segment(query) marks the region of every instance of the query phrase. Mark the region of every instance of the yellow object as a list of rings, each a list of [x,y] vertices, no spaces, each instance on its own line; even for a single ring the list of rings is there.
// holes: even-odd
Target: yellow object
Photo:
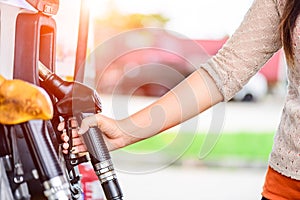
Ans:
[[[50,98],[46,92],[41,88],[37,86],[21,80],[16,79],[12,80],[8,80],[0,75],[0,124],[16,124],[20,123],[25,122],[32,119],[39,119],[48,120],[53,117],[53,107]]]

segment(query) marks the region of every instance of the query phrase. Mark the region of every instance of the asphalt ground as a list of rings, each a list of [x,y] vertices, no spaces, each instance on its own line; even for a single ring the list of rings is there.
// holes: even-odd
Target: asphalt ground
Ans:
[[[124,199],[131,200],[186,200],[190,199],[197,200],[260,200],[265,173],[265,169],[261,168],[216,168],[181,166],[179,167],[173,166],[168,167],[151,173],[143,173],[139,174],[133,173],[129,173],[117,170],[116,171],[119,183],[123,193]],[[103,200],[103,194],[100,189],[101,187],[99,182],[96,177],[94,182],[88,184],[89,194],[84,194],[90,196],[89,200]]]
[[[265,171],[264,169],[248,168],[201,168],[169,167],[159,171],[147,174],[128,174],[119,172],[118,176],[126,198],[132,200],[137,200],[141,199],[146,200],[185,200],[189,199],[202,200],[242,200],[260,200]]]

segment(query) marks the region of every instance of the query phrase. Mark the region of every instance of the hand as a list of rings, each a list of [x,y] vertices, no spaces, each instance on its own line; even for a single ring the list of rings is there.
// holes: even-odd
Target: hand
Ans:
[[[120,126],[121,121],[111,119],[100,114],[97,114],[90,116],[83,119],[79,130],[74,128],[72,132],[73,145],[72,149],[72,153],[79,153],[86,152],[87,149],[81,137],[81,135],[86,133],[89,128],[92,127],[98,126],[102,132],[104,140],[107,146],[109,151],[115,150],[130,144],[134,141],[133,137],[123,132]],[[63,149],[63,153],[68,153],[69,143],[68,145],[69,138],[65,132],[62,132],[61,138],[64,142],[62,146],[64,150]],[[58,125],[58,131],[63,131],[65,126],[63,122]]]
[[[83,141],[78,133],[78,129],[80,128],[73,128],[72,131],[72,145],[73,143],[72,150],[71,148],[72,153],[77,153],[86,152],[87,150],[86,146],[84,145]],[[65,122],[61,122],[58,126],[57,129],[60,131],[62,131],[61,138],[61,139],[63,142],[62,146],[63,150],[62,152],[66,154],[68,153],[69,145],[69,139],[70,139],[65,129]],[[77,121],[74,119],[69,119],[71,122],[71,126],[74,127],[78,127]]]

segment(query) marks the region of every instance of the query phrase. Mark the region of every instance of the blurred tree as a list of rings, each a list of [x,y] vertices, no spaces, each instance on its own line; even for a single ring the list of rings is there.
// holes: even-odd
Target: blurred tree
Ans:
[[[169,19],[161,14],[156,13],[152,14],[140,14],[142,13],[125,14],[121,13],[117,7],[114,3],[114,1],[110,1],[108,8],[107,14],[103,17],[96,17],[93,22],[94,26],[94,43],[98,44],[112,36],[121,32],[133,29],[148,27],[164,28]]]
[[[146,44],[152,45],[158,41],[156,41],[159,36],[152,33],[144,32],[134,32],[126,37],[115,37],[113,40],[108,40],[120,33],[136,29],[147,28],[164,28],[169,19],[161,14],[157,13],[150,14],[134,13],[124,14],[118,9],[113,0],[111,0],[108,6],[106,15],[101,17],[99,16],[94,18],[93,24],[94,32],[94,45],[96,50],[94,52],[95,58],[95,68],[97,76],[95,82],[97,90],[101,93],[108,93],[115,92],[123,94],[131,93],[136,88],[143,88],[134,92],[136,93],[144,95],[146,90],[151,91],[155,90],[159,94],[165,93],[166,89],[155,85],[136,85],[141,82],[133,78],[129,78],[123,74],[145,63],[150,62],[147,58],[151,57],[152,58],[156,56],[157,52],[150,55],[146,51],[142,51],[138,56],[134,56],[133,52],[127,55],[120,56],[116,50],[117,49],[130,49],[130,46],[141,40]],[[105,41],[109,41],[109,46],[105,46]],[[118,91],[114,91],[116,87]]]

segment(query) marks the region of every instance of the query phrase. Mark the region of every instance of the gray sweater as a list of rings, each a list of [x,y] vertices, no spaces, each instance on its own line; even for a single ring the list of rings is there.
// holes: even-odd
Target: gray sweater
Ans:
[[[230,100],[266,62],[276,52],[282,47],[279,28],[280,19],[284,8],[285,0],[255,0],[253,4],[249,10],[240,26],[219,52],[206,63],[202,67],[208,72],[215,82],[219,90],[224,97],[225,101]],[[288,90],[287,95],[282,113],[281,120],[274,139],[274,143],[269,162],[270,167],[284,175],[295,179],[300,180],[300,86],[300,18],[298,18],[293,38],[294,42],[295,62],[295,68],[287,68],[288,84]]]

